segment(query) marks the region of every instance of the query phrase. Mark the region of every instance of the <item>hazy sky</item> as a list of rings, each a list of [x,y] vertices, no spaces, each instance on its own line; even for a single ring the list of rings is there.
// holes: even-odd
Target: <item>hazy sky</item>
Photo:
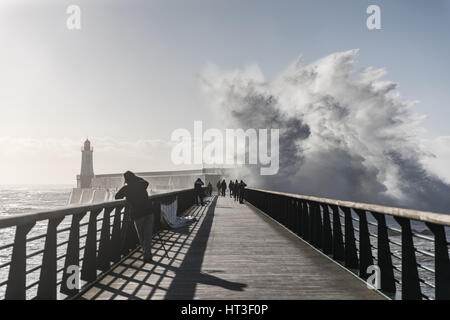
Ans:
[[[258,65],[269,80],[302,54],[306,65],[333,52],[359,48],[358,66],[384,68],[389,72],[386,79],[399,84],[399,91],[405,99],[421,101],[415,106],[416,112],[427,115],[424,138],[431,139],[449,136],[450,100],[449,84],[450,80],[450,1],[364,1],[358,0],[336,1],[191,0],[127,1],[0,0],[0,184],[25,183],[73,183],[80,168],[80,147],[86,136],[92,140],[94,147],[94,170],[98,173],[116,172],[131,168],[138,171],[171,168],[167,143],[174,128],[185,127],[192,130],[194,120],[203,120],[207,127],[220,126],[220,119],[216,119],[199,89],[198,76],[209,62],[224,68],[240,68],[253,63]],[[368,30],[366,26],[366,8],[370,3],[381,6],[382,30]],[[66,28],[66,9],[71,3],[81,7],[81,30],[71,31]]]

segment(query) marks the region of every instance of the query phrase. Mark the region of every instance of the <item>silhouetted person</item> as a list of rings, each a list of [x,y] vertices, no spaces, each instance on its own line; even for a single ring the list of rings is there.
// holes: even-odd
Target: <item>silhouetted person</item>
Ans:
[[[212,185],[209,181],[207,186],[208,194],[210,197],[212,194]]]
[[[126,198],[126,200],[129,204],[131,209],[130,214],[135,226],[140,243],[143,249],[145,262],[150,262],[152,259],[151,249],[153,232],[154,216],[150,209],[149,196],[147,192],[147,188],[150,184],[145,180],[137,176],[129,170],[124,173],[125,185],[115,194],[115,199],[119,199]]]
[[[239,192],[239,185],[238,180],[235,180],[234,185],[234,200],[236,201],[238,200]]]
[[[225,179],[222,181],[221,187],[222,189],[222,196],[225,196],[225,193],[227,186]]]
[[[234,184],[232,180],[230,180],[229,184],[229,188],[230,198],[233,196]]]
[[[202,187],[204,185],[203,181],[199,178],[195,181],[194,186],[194,193],[197,206],[198,204],[199,206],[199,201],[202,206],[203,206],[204,204],[203,200]]]
[[[216,187],[217,185],[218,195],[219,197],[221,193],[221,181],[220,180],[218,181]]]
[[[239,184],[239,202],[242,203],[244,202],[245,188],[247,185],[241,180]]]

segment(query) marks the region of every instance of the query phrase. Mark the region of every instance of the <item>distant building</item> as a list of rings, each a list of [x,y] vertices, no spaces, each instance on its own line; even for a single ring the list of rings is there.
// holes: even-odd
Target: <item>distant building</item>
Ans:
[[[93,164],[93,149],[91,146],[90,142],[87,138],[81,150],[82,153],[81,170],[79,178],[79,183],[78,188],[92,188],[92,181],[94,177]]]

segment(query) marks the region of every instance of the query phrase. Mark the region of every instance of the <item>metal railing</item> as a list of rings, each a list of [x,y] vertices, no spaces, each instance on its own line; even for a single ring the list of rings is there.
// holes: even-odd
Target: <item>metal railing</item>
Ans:
[[[380,271],[380,291],[391,298],[412,299],[450,299],[450,271],[449,248],[446,234],[449,230],[450,222],[450,215],[374,205],[269,191],[249,188],[244,196],[248,202],[280,223],[314,247],[365,280],[373,273],[367,271],[369,266],[378,266]],[[416,231],[420,226],[424,227],[421,232]]]
[[[55,210],[9,216],[0,218],[0,231],[3,231],[0,248],[0,275],[5,275],[6,279],[0,279],[0,299],[52,299],[72,297],[89,284],[97,279],[99,273],[107,271],[113,264],[118,262],[139,246],[135,229],[132,224],[126,200],[121,200],[96,204],[72,207]],[[195,202],[193,188],[149,196],[151,211],[155,215],[155,229],[160,230],[159,217],[161,203],[167,204],[178,198],[178,214],[182,213]],[[81,287],[75,288],[69,284],[71,275],[71,265],[80,269]],[[5,243],[4,239],[14,239]]]

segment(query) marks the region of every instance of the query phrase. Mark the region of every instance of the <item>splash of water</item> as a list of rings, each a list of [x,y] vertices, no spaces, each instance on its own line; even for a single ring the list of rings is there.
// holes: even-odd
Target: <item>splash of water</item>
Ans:
[[[252,184],[262,188],[333,198],[446,212],[450,209],[450,186],[423,167],[422,160],[429,155],[419,147],[419,134],[424,131],[420,124],[424,117],[414,114],[411,109],[415,102],[401,101],[395,83],[380,80],[387,72],[383,69],[357,69],[354,64],[358,50],[337,52],[306,66],[302,65],[300,58],[271,81],[266,81],[258,66],[253,65],[241,70],[223,70],[211,64],[206,67],[201,76],[201,84],[211,104],[224,120],[227,127],[255,128],[280,128],[280,171],[276,177],[264,177],[255,175],[255,170],[249,169],[246,173]]]

